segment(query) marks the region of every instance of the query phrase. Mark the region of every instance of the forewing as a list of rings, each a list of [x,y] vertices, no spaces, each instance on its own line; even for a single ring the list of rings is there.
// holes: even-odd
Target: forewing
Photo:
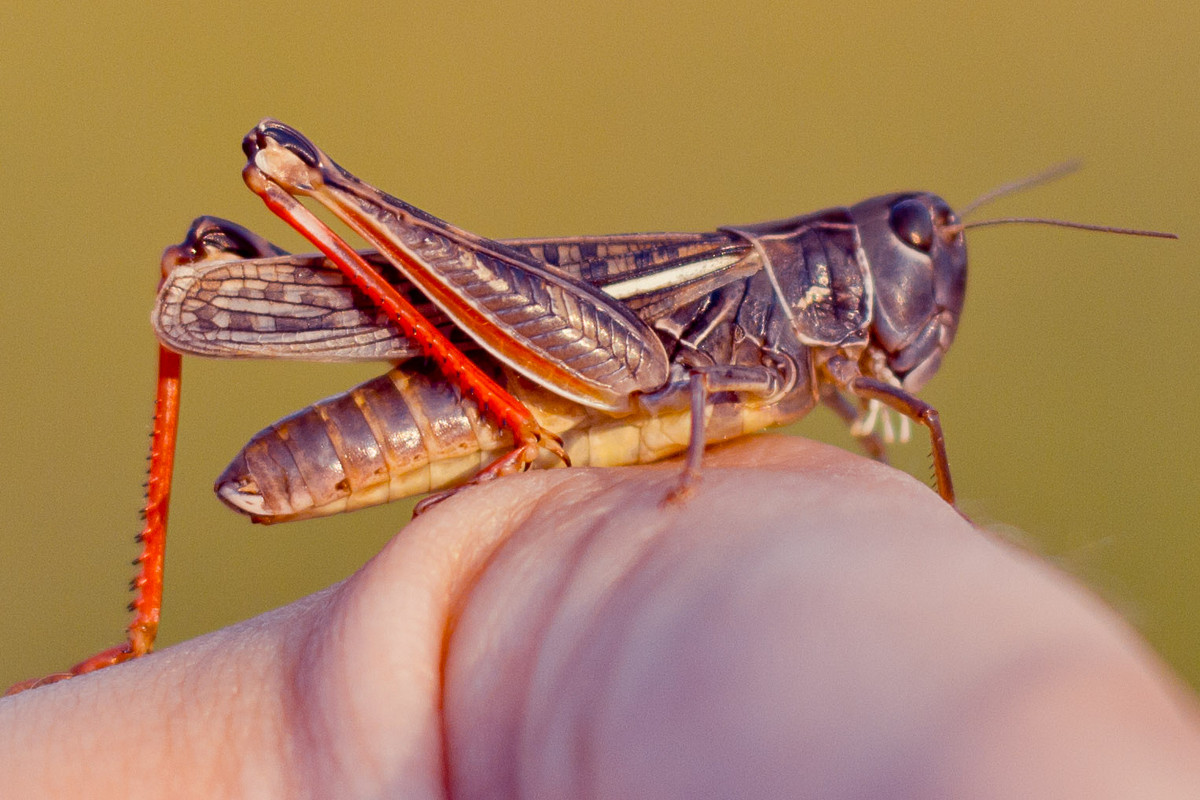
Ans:
[[[264,358],[315,361],[402,361],[420,353],[362,293],[352,286],[339,270],[318,255],[287,255],[278,257],[232,261],[177,267],[162,285],[151,321],[161,342],[181,353],[224,358]],[[627,306],[648,324],[693,300],[760,268],[755,251],[742,240],[720,233],[658,233],[507,240],[503,243],[598,288]],[[433,304],[428,302],[381,256],[371,251],[367,260],[399,288],[418,309],[465,349],[472,344]]]
[[[266,358],[317,361],[399,361],[418,355],[418,351],[369,300],[348,283],[341,272],[318,256],[289,256],[231,261],[176,267],[163,283],[152,315],[152,324],[162,344],[183,353],[226,358]],[[445,326],[444,316],[418,297],[424,311]]]

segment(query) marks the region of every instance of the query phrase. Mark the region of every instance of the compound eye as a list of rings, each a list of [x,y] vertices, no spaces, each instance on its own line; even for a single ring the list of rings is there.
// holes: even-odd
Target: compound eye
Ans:
[[[931,250],[934,236],[934,222],[927,207],[917,199],[905,199],[894,204],[890,213],[889,223],[895,235],[908,245],[919,251],[927,253]]]

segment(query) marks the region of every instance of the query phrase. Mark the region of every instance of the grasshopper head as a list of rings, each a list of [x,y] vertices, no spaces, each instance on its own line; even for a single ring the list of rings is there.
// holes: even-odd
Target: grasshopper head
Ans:
[[[917,390],[935,373],[954,338],[964,299],[967,263],[965,242],[958,218],[943,199],[928,193],[904,193],[871,198],[849,209],[857,225],[874,286],[874,303],[870,334],[871,346],[883,354],[888,368],[909,392]]]

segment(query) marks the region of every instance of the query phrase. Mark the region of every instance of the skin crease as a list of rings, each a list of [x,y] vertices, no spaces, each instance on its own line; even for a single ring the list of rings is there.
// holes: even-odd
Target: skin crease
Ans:
[[[814,797],[831,798],[1200,797],[1200,716],[1194,699],[1117,616],[1068,578],[1029,554],[972,527],[926,488],[906,475],[837,449],[790,437],[760,437],[708,452],[703,481],[686,503],[660,508],[679,466],[537,472],[463,492],[409,524],[382,552],[347,581],[281,609],[129,664],[0,700],[0,767],[6,797],[595,797],[599,798]]]

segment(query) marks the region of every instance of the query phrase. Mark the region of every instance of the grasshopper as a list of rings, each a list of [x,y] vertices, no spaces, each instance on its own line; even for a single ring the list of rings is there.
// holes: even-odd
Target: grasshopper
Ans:
[[[262,523],[337,513],[432,491],[417,512],[459,489],[536,466],[646,464],[685,451],[685,465],[671,499],[684,497],[698,478],[704,446],[797,420],[822,402],[844,418],[872,456],[881,459],[895,432],[889,415],[899,413],[902,441],[915,421],[929,432],[937,493],[953,506],[955,496],[938,412],[914,394],[934,375],[955,337],[966,291],[966,227],[1007,222],[1037,222],[1152,236],[1171,235],[1021,217],[963,223],[942,198],[926,192],[894,193],[787,219],[703,232],[492,240],[470,233],[376,189],[343,169],[295,129],[267,118],[244,138],[244,181],[268,206],[318,248],[319,255],[291,255],[243,227],[214,217],[197,218],[182,243],[166,248],[152,323],[160,342],[156,405],[141,552],[127,641],[56,675],[12,687],[13,692],[116,664],[151,651],[159,621],[166,525],[179,408],[181,353],[215,357],[392,362],[390,372],[287,417],[256,434],[215,482],[224,503]],[[375,249],[356,251],[300,202],[304,196],[324,206]],[[1046,179],[1040,175],[1000,193]]]

